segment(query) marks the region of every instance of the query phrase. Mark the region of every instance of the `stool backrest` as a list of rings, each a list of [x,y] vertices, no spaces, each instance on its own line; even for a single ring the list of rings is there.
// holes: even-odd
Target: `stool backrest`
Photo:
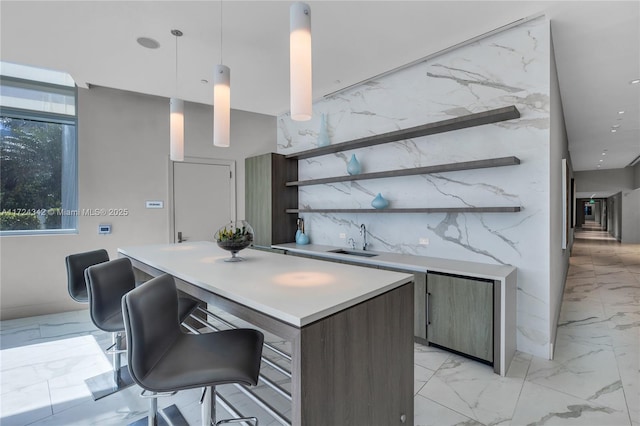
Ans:
[[[131,261],[127,258],[121,258],[89,267],[85,271],[85,278],[87,285],[91,318],[95,325],[102,330],[111,332],[124,330],[121,309],[121,298],[128,292],[135,288],[135,277]]]
[[[76,301],[86,303],[88,302],[87,287],[84,273],[87,268],[91,266],[109,261],[109,255],[105,249],[97,250],[69,255],[65,259],[68,281],[68,291],[70,296]]]
[[[158,361],[171,347],[182,332],[178,316],[178,295],[173,277],[165,274],[148,281],[125,295],[122,299],[122,310],[127,339],[127,349],[129,370],[134,381],[146,389],[144,379]]]

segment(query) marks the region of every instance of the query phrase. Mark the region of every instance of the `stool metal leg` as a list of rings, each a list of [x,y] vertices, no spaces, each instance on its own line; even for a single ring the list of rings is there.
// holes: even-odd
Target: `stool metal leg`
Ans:
[[[154,398],[150,398],[149,405],[150,405],[149,409],[148,418],[148,426],[157,426],[158,423],[157,418],[157,397],[152,397]]]
[[[254,426],[258,426],[258,419],[255,417],[243,417],[227,419],[216,421],[216,395],[215,386],[212,386],[205,388],[200,402],[201,404],[201,413],[202,425],[211,426],[216,426],[224,424],[237,423],[248,423]],[[221,397],[221,402],[226,409],[230,409],[230,407],[224,405],[224,398]],[[231,415],[238,415],[235,413]]]
[[[165,397],[175,395],[177,392],[162,393],[150,392],[143,390],[140,395],[141,397],[150,399],[148,416],[129,424],[129,426],[188,426],[188,423],[176,405],[174,404],[158,411],[157,397]]]
[[[216,397],[215,386],[213,386],[204,388],[204,392],[201,398],[201,418],[203,426],[208,426],[215,425],[216,421]]]
[[[125,345],[124,332],[116,332],[112,334],[113,349],[107,351],[113,354],[113,368],[111,372],[106,373],[90,378],[85,381],[95,401],[119,391],[132,385],[133,381],[126,366],[121,366],[121,354],[126,351]]]

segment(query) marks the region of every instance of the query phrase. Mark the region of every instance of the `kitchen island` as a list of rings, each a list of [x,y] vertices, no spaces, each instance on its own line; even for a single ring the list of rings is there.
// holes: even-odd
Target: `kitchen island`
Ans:
[[[210,241],[122,248],[118,250],[121,257],[128,257],[136,269],[150,276],[169,274],[175,278],[178,289],[291,342],[292,352],[292,425],[390,425],[413,424],[413,276],[402,273],[367,269],[349,265],[330,263],[247,249],[240,254],[246,261],[234,263],[223,261],[231,255]]]

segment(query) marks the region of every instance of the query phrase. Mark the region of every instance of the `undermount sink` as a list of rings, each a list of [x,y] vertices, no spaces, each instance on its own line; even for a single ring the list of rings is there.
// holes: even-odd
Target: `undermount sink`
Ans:
[[[377,254],[365,252],[363,251],[355,251],[340,249],[334,249],[336,250],[331,250],[328,252],[339,254],[344,254],[363,257],[373,257],[377,256]]]

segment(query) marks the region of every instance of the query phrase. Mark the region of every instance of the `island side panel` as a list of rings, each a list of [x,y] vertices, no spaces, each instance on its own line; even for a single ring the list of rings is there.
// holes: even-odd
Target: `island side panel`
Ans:
[[[293,424],[309,426],[339,425],[413,425],[413,395],[414,283],[412,282],[302,328],[299,338],[292,342],[296,361],[293,365]],[[404,424],[401,418],[404,414]]]

